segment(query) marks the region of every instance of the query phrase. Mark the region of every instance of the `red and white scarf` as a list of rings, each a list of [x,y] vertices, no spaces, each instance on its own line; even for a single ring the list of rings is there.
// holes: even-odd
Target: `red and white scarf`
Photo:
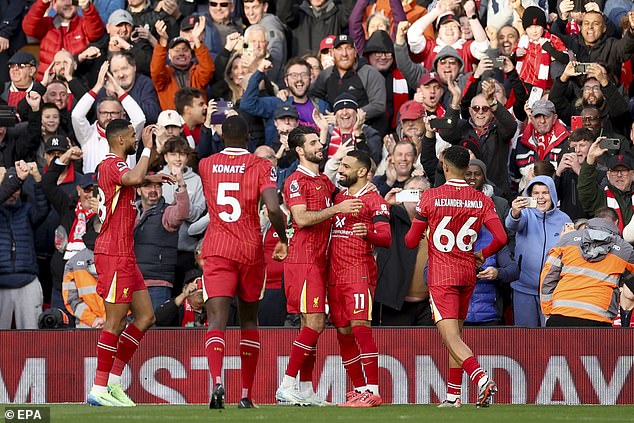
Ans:
[[[529,41],[528,36],[523,34],[518,43],[518,47],[526,48],[526,53],[523,57],[518,57],[516,67],[520,79],[524,82],[543,89],[549,89],[552,85],[552,80],[550,77],[549,67],[551,62],[551,57],[549,53],[542,49],[542,44],[538,42]],[[546,42],[550,42],[555,49],[565,52],[566,47],[560,38],[545,31],[542,37]]]
[[[78,252],[85,248],[85,245],[83,241],[83,236],[86,231],[86,222],[96,214],[90,209],[87,210],[82,207],[81,201],[78,200],[75,210],[76,217],[70,229],[68,236],[68,243],[67,243],[64,255],[64,260],[68,260],[74,256]]]
[[[622,213],[618,202],[613,192],[612,192],[607,185],[604,189],[606,196],[607,203],[606,205],[616,211],[619,219],[618,224],[619,231],[622,233],[624,228],[624,221]],[[634,213],[634,195],[632,195],[632,209]]]

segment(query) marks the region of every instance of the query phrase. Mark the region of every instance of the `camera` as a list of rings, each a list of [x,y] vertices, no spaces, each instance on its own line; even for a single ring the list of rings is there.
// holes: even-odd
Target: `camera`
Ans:
[[[61,310],[57,308],[50,308],[41,313],[38,319],[38,329],[61,329],[69,327],[69,319],[67,315]]]
[[[17,114],[16,107],[4,105],[0,105],[0,127],[12,127],[16,125],[19,121]]]
[[[590,63],[578,63],[574,68],[575,73],[586,74],[589,66],[590,66]]]
[[[505,64],[505,60],[504,57],[497,57],[495,58],[491,58],[494,67],[500,69],[502,69],[503,68]]]
[[[451,118],[436,118],[430,120],[430,125],[432,129],[447,129],[452,127],[453,126],[453,122]]]

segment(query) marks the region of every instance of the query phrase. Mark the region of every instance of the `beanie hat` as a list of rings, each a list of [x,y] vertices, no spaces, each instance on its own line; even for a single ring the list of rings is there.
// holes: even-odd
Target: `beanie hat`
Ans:
[[[527,29],[529,26],[536,25],[546,28],[547,24],[546,16],[544,11],[540,8],[536,6],[531,6],[526,8],[522,17],[522,24],[524,29]]]

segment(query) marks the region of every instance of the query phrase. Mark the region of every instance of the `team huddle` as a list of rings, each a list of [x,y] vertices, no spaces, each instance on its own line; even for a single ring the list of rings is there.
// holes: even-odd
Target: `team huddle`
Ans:
[[[241,334],[240,346],[242,395],[237,408],[253,408],[252,389],[259,356],[258,303],[265,288],[266,272],[259,213],[262,203],[279,238],[272,257],[284,263],[284,284],[288,312],[301,314],[301,329],[292,345],[287,370],[275,395],[280,404],[324,406],[329,404],[315,394],[312,378],[318,340],[326,325],[326,311],[337,332],[342,361],[353,387],[342,407],[374,407],[382,404],[378,378],[378,350],[371,331],[372,305],[377,276],[374,247],[390,247],[389,206],[368,179],[372,164],[369,154],[353,149],[343,159],[338,170],[338,187],[319,170],[324,150],[314,127],[298,126],[288,136],[289,149],[299,157],[299,167],[284,182],[283,196],[292,220],[292,237],[287,238],[287,217],[282,210],[276,189],[277,175],[270,162],[246,151],[247,124],[240,116],[229,116],[222,125],[225,150],[200,161],[199,168],[211,221],[203,241],[203,294],[209,325],[203,342],[213,385],[209,408],[224,409],[225,391],[222,368],[225,346],[225,331],[233,297],[237,299]],[[416,219],[404,240],[407,246],[414,249],[425,236],[430,250],[428,282],[434,319],[449,353],[449,373],[446,399],[440,407],[461,407],[460,388],[464,370],[478,387],[477,407],[487,407],[497,389],[460,335],[475,283],[476,267],[506,243],[506,234],[496,214],[493,201],[464,182],[464,173],[470,163],[467,149],[455,145],[444,152],[443,169],[448,183],[425,192],[419,200]],[[105,130],[111,152],[98,168],[99,198],[99,217],[103,225],[95,247],[99,294],[105,299],[106,320],[97,345],[97,372],[86,402],[99,406],[135,406],[120,385],[121,373],[154,321],[150,298],[135,261],[133,242],[134,218],[134,186],[146,182],[176,183],[174,175],[146,174],[152,147],[152,128],[145,128],[142,139],[144,148],[136,167],[130,169],[124,159],[135,151],[134,129],[127,120],[113,120]],[[472,249],[482,224],[493,234],[493,242],[480,252]],[[126,325],[128,311],[133,311],[133,320]]]

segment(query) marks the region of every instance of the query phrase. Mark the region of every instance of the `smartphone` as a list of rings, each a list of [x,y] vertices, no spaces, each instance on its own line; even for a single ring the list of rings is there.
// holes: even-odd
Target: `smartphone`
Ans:
[[[600,147],[608,150],[608,153],[615,153],[619,151],[620,149],[620,139],[616,138],[603,138],[600,143]]]
[[[501,69],[504,67],[505,63],[505,59],[502,57],[497,57],[495,58],[491,58],[494,67],[500,69]]]
[[[216,104],[218,109],[211,115],[211,124],[218,125],[223,123],[226,118],[226,113],[233,108],[233,103],[229,101],[226,101],[222,98],[217,100]]]
[[[430,125],[432,129],[447,129],[453,127],[453,122],[451,118],[436,118],[430,120]]]
[[[583,127],[583,121],[582,116],[571,116],[571,130],[573,130],[578,129]]]
[[[79,6],[78,1],[79,0],[72,0],[72,5],[75,6]]]
[[[567,233],[575,230],[575,227],[573,222],[569,222],[564,224],[563,232]]]
[[[528,208],[536,208],[537,206],[537,199],[530,197],[520,197],[518,198],[524,199],[528,201]]]
[[[98,198],[99,196],[99,189],[98,185],[94,185],[92,190],[92,194],[93,198]]]
[[[478,274],[483,271],[484,271],[484,268],[480,266],[477,266],[476,269],[476,274]]]
[[[396,202],[400,203],[407,202],[418,202],[420,198],[420,190],[403,190],[395,194],[395,198]]]
[[[576,73],[585,74],[587,73],[587,70],[590,65],[590,63],[579,63],[575,65],[574,70]]]
[[[574,0],[574,7],[572,11],[575,12],[584,12],[585,10],[584,5],[585,1],[583,0]]]
[[[531,92],[528,99],[528,104],[529,108],[532,108],[533,104],[537,101],[541,99],[543,94],[543,89],[534,86],[533,88],[532,86]]]

